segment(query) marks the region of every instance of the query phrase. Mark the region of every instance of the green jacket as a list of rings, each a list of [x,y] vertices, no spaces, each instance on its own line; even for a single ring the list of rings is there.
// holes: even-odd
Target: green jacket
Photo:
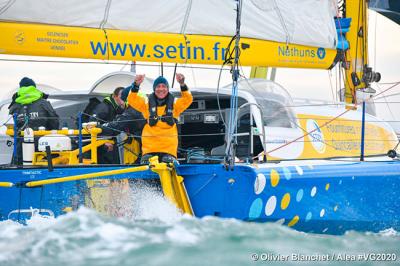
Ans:
[[[16,97],[15,102],[23,105],[30,104],[42,98],[43,97],[43,93],[33,86],[29,86],[27,87],[22,87],[18,90],[17,95],[17,99]]]

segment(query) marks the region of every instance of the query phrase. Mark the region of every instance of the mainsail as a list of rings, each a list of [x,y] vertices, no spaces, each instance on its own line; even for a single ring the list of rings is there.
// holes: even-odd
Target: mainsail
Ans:
[[[150,1],[132,0],[109,1],[105,0],[90,0],[84,1],[76,0],[64,1],[60,0],[44,1],[16,0],[12,1],[0,1],[0,20],[82,27],[127,30],[125,31],[144,32],[179,33],[205,35],[234,36],[235,30],[235,1],[207,0],[195,0],[191,1],[183,0],[154,0]],[[333,18],[332,0],[304,0],[300,1],[286,0],[250,0],[243,3],[241,35],[244,37],[327,48],[336,48],[336,31]]]
[[[213,64],[222,64],[224,51],[235,32],[235,1],[207,0],[173,0],[169,1],[159,0],[148,1],[136,0],[127,0],[113,1],[109,0],[67,1],[56,0],[48,1],[36,1],[22,0],[0,1],[0,28],[3,40],[0,40],[0,53],[11,54],[25,54],[50,56],[124,60]],[[244,45],[241,60],[241,65],[251,65],[320,68],[327,68],[331,65],[336,54],[337,36],[334,20],[335,12],[334,6],[335,1],[325,0],[249,0],[243,2],[241,34]]]

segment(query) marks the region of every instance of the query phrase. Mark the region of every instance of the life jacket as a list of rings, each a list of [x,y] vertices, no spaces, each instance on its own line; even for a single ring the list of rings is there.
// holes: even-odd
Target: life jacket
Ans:
[[[153,93],[148,97],[149,103],[149,117],[148,124],[151,126],[155,126],[160,120],[168,124],[168,125],[173,126],[177,121],[173,116],[173,109],[174,101],[175,99],[173,95],[169,93],[166,100],[166,106],[164,114],[162,116],[158,116],[157,113],[157,101],[156,97],[154,93]]]

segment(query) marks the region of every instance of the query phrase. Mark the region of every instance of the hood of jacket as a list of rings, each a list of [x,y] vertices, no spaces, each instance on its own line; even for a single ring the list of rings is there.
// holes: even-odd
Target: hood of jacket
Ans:
[[[18,90],[16,100],[15,98],[15,102],[23,105],[30,104],[42,98],[43,98],[43,93],[40,91],[34,86],[28,86],[26,87],[22,87]]]

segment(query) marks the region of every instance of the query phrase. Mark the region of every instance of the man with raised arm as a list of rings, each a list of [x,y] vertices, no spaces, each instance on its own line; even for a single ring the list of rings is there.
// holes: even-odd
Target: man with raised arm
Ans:
[[[176,99],[169,91],[169,85],[167,80],[161,76],[154,81],[153,88],[153,92],[148,98],[144,98],[138,95],[139,88],[144,79],[145,75],[137,75],[132,86],[131,92],[128,97],[128,102],[133,108],[142,113],[147,122],[144,127],[142,133],[142,158],[141,163],[145,165],[152,156],[158,155],[161,162],[173,162],[177,159],[178,139],[177,120],[180,114],[188,108],[192,102],[193,98],[185,82],[185,78],[182,74],[176,73],[176,80],[180,85],[181,93],[181,97]]]

